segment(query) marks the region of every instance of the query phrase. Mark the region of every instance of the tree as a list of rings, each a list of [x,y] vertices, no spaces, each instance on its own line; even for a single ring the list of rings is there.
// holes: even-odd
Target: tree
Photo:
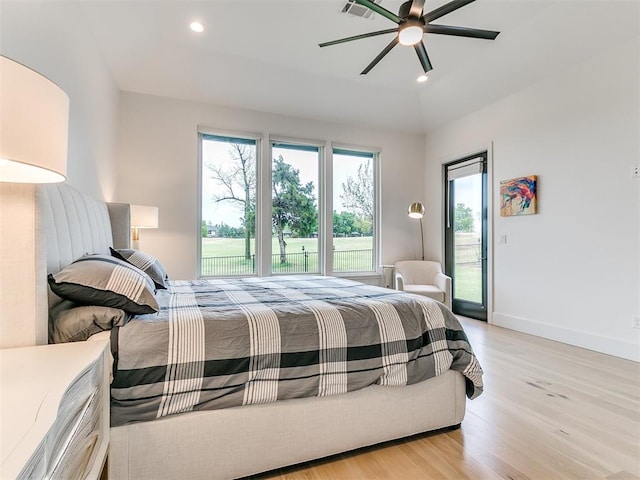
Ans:
[[[215,202],[231,201],[241,205],[243,209],[243,216],[241,220],[244,227],[245,251],[245,259],[251,259],[251,235],[255,233],[255,186],[256,182],[255,157],[255,147],[246,144],[230,143],[229,156],[233,161],[231,165],[211,164],[205,164],[211,173],[211,178],[223,188],[223,193],[215,196]]]
[[[350,212],[343,212],[337,213],[335,210],[333,213],[333,232],[334,236],[349,236],[353,232],[357,231],[357,222],[358,220],[355,214]]]
[[[340,197],[345,207],[349,209],[353,212],[361,215],[363,221],[367,221],[373,226],[374,210],[374,182],[373,175],[371,171],[371,163],[369,160],[359,165],[356,178],[348,177],[346,183],[342,183],[343,192]]]
[[[208,228],[207,224],[205,220],[202,220],[201,233],[202,238],[206,238],[208,235]]]
[[[284,238],[284,229],[288,227],[292,232],[303,237],[308,237],[317,231],[317,209],[315,203],[313,182],[309,182],[305,185],[300,184],[299,171],[284,161],[281,154],[277,159],[273,159],[272,186],[272,221],[278,237],[280,252],[280,263],[286,263],[286,242]]]
[[[367,218],[361,217],[357,219],[356,227],[356,231],[363,236],[373,236],[373,223]]]
[[[474,221],[472,209],[468,207],[466,207],[464,203],[457,203],[455,209],[455,218],[454,223],[456,232],[474,232]]]
[[[244,229],[230,226],[223,222],[222,223],[214,225],[213,228],[215,231],[217,237],[228,238],[241,238],[244,234]]]

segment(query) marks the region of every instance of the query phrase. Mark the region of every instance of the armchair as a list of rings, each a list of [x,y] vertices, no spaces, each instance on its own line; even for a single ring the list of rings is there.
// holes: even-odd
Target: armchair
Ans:
[[[443,303],[451,310],[451,298],[452,282],[451,278],[443,273],[440,262],[430,261],[409,260],[395,263],[395,280],[397,289],[430,297]]]

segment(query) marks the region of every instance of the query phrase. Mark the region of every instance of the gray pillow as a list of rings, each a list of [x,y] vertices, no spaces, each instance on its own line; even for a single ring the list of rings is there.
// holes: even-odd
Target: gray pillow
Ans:
[[[151,278],[158,289],[167,289],[166,282],[168,279],[167,273],[161,263],[154,257],[138,250],[130,249],[119,249],[117,250],[110,247],[110,251],[112,256],[128,262],[146,273]]]
[[[154,295],[155,290],[153,282],[149,276],[131,264],[113,257],[105,255],[91,255],[80,258],[56,274],[48,276],[48,282],[53,292],[62,298],[86,305],[95,305],[116,308],[135,314],[144,314],[157,312],[159,307]]]
[[[62,311],[57,315],[53,322],[53,326],[52,339],[53,343],[59,343],[81,341],[87,340],[91,335],[103,331],[112,329],[113,327],[125,325],[131,316],[123,310],[109,307],[99,306],[81,306],[74,308]]]

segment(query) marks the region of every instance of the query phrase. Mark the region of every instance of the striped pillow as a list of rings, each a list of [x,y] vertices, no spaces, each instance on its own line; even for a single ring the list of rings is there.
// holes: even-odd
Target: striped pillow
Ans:
[[[130,249],[120,249],[116,250],[110,247],[111,256],[123,260],[135,266],[146,273],[153,281],[157,289],[166,289],[166,282],[168,279],[167,273],[161,263],[154,257],[138,250]]]
[[[48,281],[52,291],[62,298],[86,305],[96,305],[122,309],[127,312],[137,314],[156,313],[159,307],[154,295],[155,288],[151,278],[142,271],[129,263],[107,255],[88,255],[77,260],[56,274],[48,276]]]

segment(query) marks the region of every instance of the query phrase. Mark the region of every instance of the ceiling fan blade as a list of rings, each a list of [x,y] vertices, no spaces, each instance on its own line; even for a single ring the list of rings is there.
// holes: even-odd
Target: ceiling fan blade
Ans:
[[[422,16],[423,9],[425,1],[426,0],[413,0],[409,13],[410,17],[418,17]]]
[[[475,1],[476,0],[454,0],[432,11],[427,13],[422,17],[426,24],[433,21],[466,5]]]
[[[352,0],[356,3],[368,8],[374,12],[377,13],[394,22],[399,25],[402,21],[400,17],[370,0]]]
[[[399,41],[398,36],[396,36],[374,59],[361,73],[361,75],[365,75],[385,56],[397,45]]]
[[[423,42],[419,42],[418,44],[414,45],[415,50],[422,65],[425,74],[433,68],[427,53],[426,48]]]
[[[384,30],[348,37],[332,41],[321,43],[318,45],[321,47],[325,47],[357,40],[375,36],[391,33],[397,33],[398,29],[396,27],[391,29]]]
[[[426,33],[440,34],[482,39],[493,40],[498,36],[500,32],[494,31],[477,29],[473,28],[454,26],[440,25],[428,24],[423,28]]]

